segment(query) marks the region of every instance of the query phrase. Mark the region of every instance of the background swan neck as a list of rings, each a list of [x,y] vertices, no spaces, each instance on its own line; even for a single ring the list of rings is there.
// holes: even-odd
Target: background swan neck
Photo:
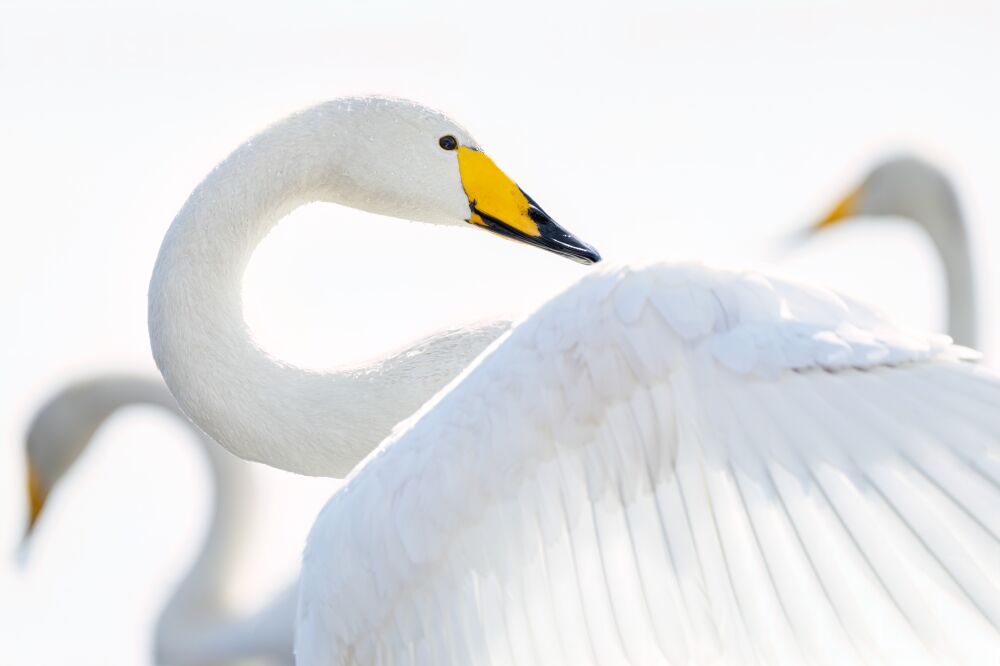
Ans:
[[[911,214],[927,232],[940,257],[946,282],[948,330],[949,335],[959,344],[975,348],[978,342],[977,325],[976,283],[973,253],[965,218],[957,193],[949,181],[944,180],[944,185],[936,189],[928,187],[927,191],[940,193],[936,198]]]
[[[978,346],[976,293],[974,271],[970,245],[964,232],[957,234],[948,239],[938,243],[947,283],[948,332],[957,343],[974,348]]]
[[[35,419],[30,436],[47,437],[53,441],[52,450],[60,448],[59,442],[78,447],[77,455],[86,447],[104,422],[122,408],[144,404],[160,407],[178,416],[194,433],[208,461],[212,482],[211,514],[205,538],[193,564],[167,603],[158,621],[156,636],[157,649],[179,650],[188,638],[185,628],[202,627],[208,629],[226,623],[225,594],[233,560],[237,553],[245,530],[243,510],[249,483],[247,466],[210,440],[194,427],[182,412],[164,384],[156,379],[127,375],[106,375],[77,382],[69,386],[48,402]]]
[[[218,442],[241,457],[304,474],[344,476],[391,431],[392,426],[416,410],[508,327],[505,322],[452,331],[421,342],[398,354],[343,371],[314,373],[279,362],[257,346],[244,320],[241,299],[242,276],[257,244],[282,217],[299,205],[317,200],[350,202],[357,199],[344,163],[338,161],[345,131],[337,126],[337,108],[318,107],[270,128],[241,147],[220,164],[192,194],[172,224],[163,243],[151,281],[149,321],[153,354],[163,375],[184,411]]]
[[[198,430],[181,410],[163,382],[142,377],[110,376],[89,381],[89,392],[95,397],[93,414],[103,422],[119,409],[137,404],[148,404],[164,408],[179,417],[195,435],[208,462],[212,495],[206,535],[192,565],[175,588],[158,619],[154,639],[157,663],[186,664],[227,664],[245,657],[270,655],[278,662],[291,664],[294,609],[298,589],[293,585],[257,614],[240,618],[231,611],[227,599],[235,561],[241,556],[249,524],[247,505],[252,483],[248,464],[236,458]]]
[[[954,184],[941,170],[920,161],[912,161],[901,164],[896,188],[896,207],[903,215],[916,221],[929,235],[940,257],[946,279],[948,332],[957,343],[975,348],[978,342],[977,325],[976,285],[973,254],[969,231],[959,194]]]
[[[180,651],[191,652],[193,659],[185,661],[168,660],[167,663],[208,663],[196,651],[207,635],[221,641],[231,633],[230,626],[235,619],[227,601],[235,563],[243,552],[249,525],[248,503],[252,484],[249,467],[192,426],[209,463],[212,497],[206,536],[191,566],[171,595],[158,620],[155,639],[157,652],[167,648],[176,655]],[[191,423],[168,394],[172,410],[186,422]],[[244,650],[255,644],[251,636],[241,645]],[[158,386],[163,393],[168,393],[167,388],[157,381]]]

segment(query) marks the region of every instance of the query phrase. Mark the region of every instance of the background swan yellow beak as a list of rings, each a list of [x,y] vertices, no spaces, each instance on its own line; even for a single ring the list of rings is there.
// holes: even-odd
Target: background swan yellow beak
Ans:
[[[541,248],[585,264],[592,264],[601,260],[600,255],[593,247],[579,239],[560,226],[549,216],[481,151],[459,145],[457,150],[461,180],[470,205],[471,214],[468,221],[506,238]]]
[[[29,512],[27,525],[25,530],[24,539],[27,540],[34,528],[37,522],[45,503],[47,494],[44,489],[39,476],[37,472],[33,466],[29,464],[27,472],[27,485]]]
[[[857,214],[858,204],[861,193],[861,188],[859,187],[848,194],[824,217],[812,226],[811,231],[819,231]]]

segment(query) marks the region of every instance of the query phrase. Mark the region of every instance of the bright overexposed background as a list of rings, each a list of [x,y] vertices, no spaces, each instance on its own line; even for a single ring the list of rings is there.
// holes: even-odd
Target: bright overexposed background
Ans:
[[[183,424],[151,409],[130,409],[112,420],[50,504],[21,567],[14,561],[24,523],[23,432],[38,402],[72,378],[109,368],[153,371],[146,330],[146,288],[161,236],[189,192],[212,166],[252,133],[288,112],[330,97],[369,92],[409,97],[443,109],[470,129],[501,167],[563,224],[615,260],[647,255],[749,265],[765,262],[866,298],[916,327],[940,329],[944,322],[941,275],[929,242],[901,222],[851,225],[790,255],[780,251],[782,237],[818,216],[887,150],[914,149],[946,166],[957,182],[973,229],[986,352],[994,351],[1000,228],[992,223],[1000,213],[1000,18],[990,2],[792,2],[788,1],[508,2],[475,7],[467,2],[68,2],[0,0],[0,416],[0,664],[145,664],[155,615],[200,542],[211,499],[204,463]],[[289,361],[319,368],[359,360],[448,324],[524,311],[581,275],[583,267],[475,232],[425,228],[321,204],[298,210],[265,241],[248,270],[245,295],[248,320],[265,346]],[[256,466],[257,493],[246,508],[254,517],[243,560],[233,563],[234,596],[250,609],[293,575],[306,528],[336,481],[301,478]]]

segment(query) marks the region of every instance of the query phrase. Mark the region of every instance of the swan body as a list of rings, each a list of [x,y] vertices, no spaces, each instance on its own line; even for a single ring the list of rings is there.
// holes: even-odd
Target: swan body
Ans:
[[[319,515],[304,553],[296,634],[297,665],[382,664],[986,663],[1000,651],[1000,528],[994,508],[1000,500],[1000,381],[947,338],[902,331],[867,308],[832,292],[761,274],[720,271],[695,265],[652,264],[595,270],[501,337],[437,396],[396,428],[356,469]],[[198,422],[224,436],[228,420],[252,431],[254,417],[218,398],[270,360],[257,350],[247,369],[201,372],[216,351],[191,345],[184,356],[173,340],[208,334],[198,304],[235,298],[245,256],[276,216],[260,217],[252,175],[265,167],[283,175],[286,158],[343,187],[356,168],[381,173],[377,186],[361,186],[340,202],[425,220],[448,218],[459,204],[402,211],[413,171],[421,174],[432,143],[446,131],[469,143],[447,120],[410,103],[382,99],[340,101],[305,112],[267,131],[300,145],[282,156],[252,140],[219,167],[175,219],[153,274],[150,319],[154,353],[167,381]],[[315,440],[335,450],[346,445],[339,429],[254,452],[258,459],[285,468],[316,461]],[[330,122],[356,128],[365,140],[336,146],[352,157],[331,173],[314,153]],[[562,229],[518,240],[593,261],[597,254]],[[460,159],[451,158],[468,200],[467,212],[453,224],[478,226],[480,196],[472,192]],[[521,225],[527,204],[492,208],[488,230]],[[210,319],[213,328],[248,344],[238,310]],[[222,229],[196,200],[210,194],[224,202]],[[281,202],[301,201],[298,184],[269,192]],[[451,173],[432,184],[442,202],[455,180]],[[240,256],[216,255],[218,243],[240,244]],[[241,440],[222,436],[219,443],[244,455]],[[501,178],[486,185],[511,194]]]
[[[888,159],[873,167],[857,186],[846,195],[814,226],[813,231],[820,231],[854,218],[866,216],[896,216],[910,219],[926,232],[941,259],[947,285],[949,334],[960,344],[975,347],[978,343],[975,274],[968,229],[956,190],[952,182],[942,170],[926,161],[906,154]]]
[[[293,628],[296,602],[296,586],[289,587],[257,613],[246,617],[233,617],[223,603],[230,566],[246,524],[239,514],[250,479],[246,465],[196,431],[197,438],[209,463],[214,484],[215,497],[208,535],[194,564],[171,598],[158,619],[154,640],[155,660],[158,664],[184,665],[233,664],[246,657],[266,658],[269,664],[291,664]],[[111,374],[74,382],[49,399],[34,417],[26,438],[26,454],[29,468],[30,532],[43,512],[46,499],[84,451],[101,424],[119,409],[136,404],[150,404],[166,409],[187,421],[161,381],[137,376]]]

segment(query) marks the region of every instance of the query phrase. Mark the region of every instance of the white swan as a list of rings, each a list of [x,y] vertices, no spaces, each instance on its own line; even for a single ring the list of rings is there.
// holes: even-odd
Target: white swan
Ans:
[[[972,347],[977,345],[977,323],[975,274],[968,232],[957,194],[951,181],[938,167],[912,156],[898,156],[880,163],[824,217],[812,229],[817,232],[859,216],[897,216],[910,219],[926,231],[940,256],[946,280],[948,300],[948,332],[960,344]]]
[[[325,507],[312,529],[303,563],[295,646],[298,665],[379,664],[986,663],[1000,651],[1000,380],[960,358],[963,352],[943,338],[903,333],[861,305],[827,291],[753,273],[654,264],[595,271],[531,315],[383,442]],[[253,346],[240,315],[240,276],[256,243],[281,216],[305,201],[321,199],[410,219],[486,229],[592,261],[597,253],[557,228],[485,156],[466,132],[442,115],[411,103],[382,99],[344,99],[306,110],[266,130],[223,161],[193,194],[174,221],[159,254],[150,289],[150,332],[156,361],[183,406],[227,448],[283,468],[330,470],[354,458],[341,430],[308,414],[334,411],[341,419],[379,404],[341,376],[341,392],[305,404],[302,419],[279,446],[251,447],[258,412],[293,392],[288,372]]]
[[[401,421],[457,374],[473,358],[464,351],[471,346],[478,352],[498,335],[497,324],[442,334],[370,364],[328,372],[307,371],[276,361],[256,347],[243,321],[240,283],[252,250],[276,222],[295,206],[314,200],[337,201],[379,213],[407,216],[433,223],[448,223],[456,215],[468,216],[468,200],[459,211],[447,196],[462,192],[454,157],[459,153],[469,183],[482,183],[481,208],[506,215],[510,206],[527,206],[524,195],[509,181],[512,192],[490,191],[504,177],[482,153],[471,149],[465,133],[456,127],[453,133],[464,142],[450,151],[433,144],[439,154],[421,164],[423,171],[401,174],[398,167],[413,160],[413,147],[402,141],[413,129],[395,115],[396,102],[374,104],[345,102],[296,116],[237,151],[192,194],[180,216],[189,223],[170,227],[150,288],[150,326],[154,357],[173,360],[159,363],[169,386],[185,386],[174,394],[181,406],[208,434],[247,460],[271,460],[270,452],[295,441],[296,458],[284,461],[284,469],[310,475],[343,477]],[[475,217],[481,227],[534,243],[546,243],[565,252],[588,252],[533,206],[509,227],[486,215]],[[364,146],[366,141],[386,151],[359,169],[347,149]],[[398,196],[391,199],[378,196],[387,178],[396,182]],[[409,119],[431,129],[439,118],[427,113]],[[250,181],[258,188],[250,198],[243,187]],[[383,118],[375,136],[369,120]],[[177,325],[189,319],[199,320],[200,326]],[[351,181],[334,176],[350,169]],[[452,191],[440,192],[443,178]],[[219,382],[198,381],[208,374]],[[189,292],[200,282],[205,288]]]
[[[172,596],[159,617],[154,637],[154,659],[157,664],[234,664],[246,657],[267,657],[268,663],[291,664],[296,586],[289,587],[260,611],[248,617],[234,617],[224,601],[233,558],[238,554],[240,539],[247,526],[241,512],[249,479],[248,466],[194,430],[211,468],[215,496],[208,534],[194,564]],[[109,374],[74,382],[55,394],[38,410],[27,433],[26,448],[30,513],[26,540],[41,516],[48,497],[89,444],[99,427],[117,410],[137,403],[160,406],[187,421],[161,381],[137,376]]]

